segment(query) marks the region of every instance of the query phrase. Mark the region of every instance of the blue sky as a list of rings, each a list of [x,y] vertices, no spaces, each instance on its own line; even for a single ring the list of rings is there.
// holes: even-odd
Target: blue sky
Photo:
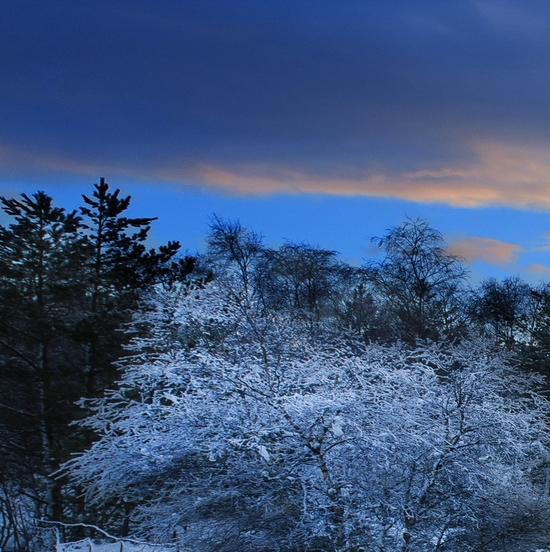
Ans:
[[[534,283],[550,279],[550,3],[539,0],[314,0],[241,1],[177,0],[3,1],[0,22],[0,194],[10,196],[43,188],[66,207],[73,207],[101,176],[133,197],[133,214],[159,217],[153,240],[179,239],[189,251],[201,249],[211,213],[237,219],[264,235],[269,246],[286,240],[301,241],[340,251],[344,259],[357,263],[369,256],[369,238],[401,223],[405,216],[425,218],[442,232],[452,251],[465,256],[475,277],[518,275]]]

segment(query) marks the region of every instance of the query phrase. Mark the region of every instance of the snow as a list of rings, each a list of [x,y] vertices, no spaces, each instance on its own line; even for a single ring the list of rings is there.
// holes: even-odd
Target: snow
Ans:
[[[121,540],[117,542],[106,543],[93,541],[92,539],[87,538],[79,541],[67,543],[58,543],[56,552],[176,552],[176,546],[159,545],[146,543],[138,543]]]
[[[411,551],[435,552],[442,544],[454,552],[471,549],[472,542],[490,541],[494,533],[537,539],[549,518],[550,504],[544,493],[544,469],[550,459],[547,422],[550,411],[547,401],[533,393],[535,379],[519,374],[504,354],[485,342],[466,342],[456,346],[432,344],[412,349],[401,345],[382,347],[310,335],[304,325],[283,313],[264,312],[260,304],[236,294],[233,288],[218,281],[185,297],[155,297],[164,320],[151,308],[151,336],[135,341],[120,387],[96,402],[96,413],[86,423],[102,435],[89,451],[68,464],[73,477],[87,488],[89,501],[97,503],[121,495],[138,504],[133,520],[143,533],[160,542],[176,532],[181,546],[205,551],[269,549],[272,542],[282,542],[287,549],[360,547],[372,542],[378,550],[399,551],[408,540]],[[525,520],[536,520],[537,531],[515,527]],[[508,549],[518,549],[511,540]]]

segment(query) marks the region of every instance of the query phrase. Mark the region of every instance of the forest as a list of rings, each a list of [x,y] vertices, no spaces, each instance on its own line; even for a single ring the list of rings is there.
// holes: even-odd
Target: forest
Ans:
[[[130,200],[101,179],[77,211],[68,212],[43,192],[0,200],[9,221],[0,233],[0,550],[13,552],[53,550],[53,529],[67,541],[110,535],[142,542],[169,544],[179,551],[206,552],[533,552],[550,547],[550,383],[550,285],[532,286],[516,277],[471,284],[464,260],[448,252],[442,235],[424,219],[407,219],[371,241],[382,254],[358,267],[342,261],[337,252],[306,243],[285,242],[277,248],[268,247],[253,229],[213,214],[204,253],[182,257],[177,240],[152,249],[147,238],[155,218],[128,218]]]

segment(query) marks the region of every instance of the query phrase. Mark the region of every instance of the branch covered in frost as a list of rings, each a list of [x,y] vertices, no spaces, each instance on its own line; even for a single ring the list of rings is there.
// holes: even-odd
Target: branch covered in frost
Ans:
[[[88,452],[71,461],[65,468],[83,486],[91,502],[121,499],[134,506],[133,520],[143,535],[162,539],[177,533],[183,545],[208,550],[314,548],[328,550],[355,550],[362,546],[379,551],[468,551],[478,547],[514,546],[520,535],[513,520],[528,510],[540,523],[531,531],[526,529],[520,538],[526,539],[539,534],[549,507],[544,491],[548,458],[548,402],[534,392],[537,378],[518,375],[508,359],[487,343],[468,342],[457,346],[432,345],[421,348],[365,346],[348,339],[313,338],[293,319],[266,311],[252,299],[242,302],[232,288],[219,281],[181,296],[158,295],[152,299],[146,321],[151,329],[148,339],[135,340],[120,387],[94,403],[95,414],[85,422],[101,436]]]

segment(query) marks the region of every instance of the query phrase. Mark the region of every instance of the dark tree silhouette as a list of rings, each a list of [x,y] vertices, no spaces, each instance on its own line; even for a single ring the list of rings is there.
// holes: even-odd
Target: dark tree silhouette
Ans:
[[[138,308],[140,293],[151,286],[183,278],[193,269],[193,258],[173,260],[179,248],[179,242],[170,242],[156,250],[147,248],[146,242],[152,218],[130,218],[125,216],[131,197],[119,198],[119,189],[112,192],[102,178],[91,197],[85,196],[80,215],[54,206],[52,198],[42,191],[16,199],[0,198],[3,210],[13,221],[7,228],[0,227],[0,427],[0,514],[3,518],[0,547],[7,544],[21,550],[32,548],[32,534],[29,523],[38,518],[55,520],[76,514],[83,507],[53,474],[70,455],[91,441],[71,423],[85,414],[76,403],[81,397],[97,396],[117,378],[116,364],[131,336],[122,330]]]
[[[454,335],[460,331],[462,309],[460,305],[460,292],[466,276],[466,271],[460,258],[447,252],[441,233],[430,227],[427,221],[420,219],[414,220],[408,219],[400,226],[389,230],[385,236],[373,238],[372,242],[384,252],[385,258],[380,262],[370,264],[368,268],[372,279],[379,292],[392,325],[394,337],[410,342],[420,339],[436,340]]]

